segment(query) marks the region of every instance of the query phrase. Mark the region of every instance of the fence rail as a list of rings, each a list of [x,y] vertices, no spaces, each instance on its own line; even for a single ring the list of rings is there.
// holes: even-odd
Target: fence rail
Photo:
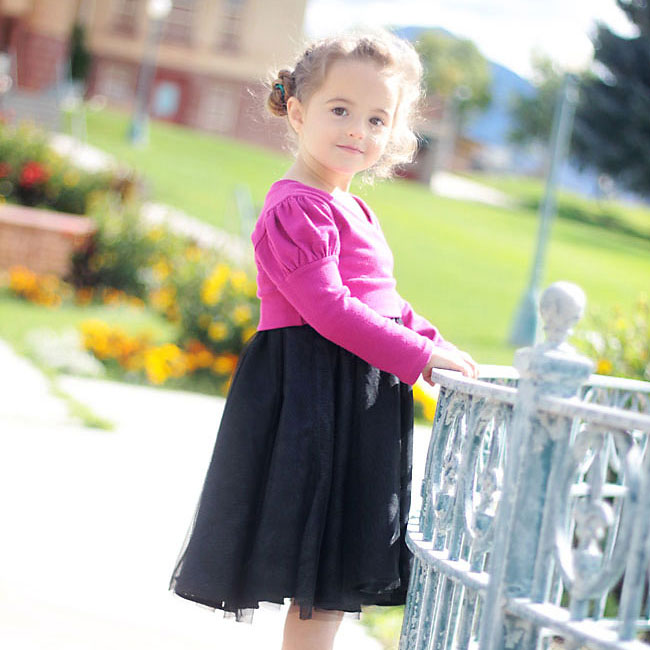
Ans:
[[[514,369],[474,381],[450,371],[435,371],[434,380],[441,386],[422,486],[422,508],[409,522],[407,542],[415,557],[400,640],[400,650],[449,650],[462,648],[536,650],[560,645],[564,648],[650,649],[643,636],[650,628],[650,600],[648,593],[650,555],[650,383],[591,375],[592,362],[576,353],[564,342],[583,307],[573,288],[559,282],[543,293],[541,307],[548,341],[516,352]]]

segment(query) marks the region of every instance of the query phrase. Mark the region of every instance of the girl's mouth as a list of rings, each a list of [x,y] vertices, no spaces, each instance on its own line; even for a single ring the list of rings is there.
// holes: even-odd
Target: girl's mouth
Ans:
[[[336,146],[340,148],[350,152],[359,154],[363,153],[361,150],[355,147],[342,145],[338,145]]]

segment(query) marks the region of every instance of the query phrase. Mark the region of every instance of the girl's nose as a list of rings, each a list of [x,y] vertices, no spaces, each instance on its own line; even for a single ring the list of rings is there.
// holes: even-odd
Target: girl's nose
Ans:
[[[348,131],[350,137],[354,138],[358,138],[360,139],[364,137],[364,129],[363,125],[361,121],[357,121],[349,124]]]

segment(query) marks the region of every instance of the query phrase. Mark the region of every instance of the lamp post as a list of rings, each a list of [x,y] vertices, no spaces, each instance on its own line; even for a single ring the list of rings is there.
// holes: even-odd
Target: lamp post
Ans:
[[[156,59],[157,49],[160,38],[163,20],[170,13],[172,6],[172,0],[148,0],[147,6],[148,26],[148,33],[136,91],[134,111],[129,129],[129,141],[136,146],[146,144],[148,137],[148,113],[147,108],[150,88],[156,68]]]
[[[556,211],[555,198],[559,168],[567,153],[575,110],[578,101],[577,80],[573,74],[565,73],[554,114],[550,145],[550,161],[543,200],[540,206],[538,234],[535,255],[528,287],[521,299],[510,335],[510,342],[515,345],[531,345],[535,343],[538,327],[537,309],[539,290],[544,264],[544,259],[552,221]]]

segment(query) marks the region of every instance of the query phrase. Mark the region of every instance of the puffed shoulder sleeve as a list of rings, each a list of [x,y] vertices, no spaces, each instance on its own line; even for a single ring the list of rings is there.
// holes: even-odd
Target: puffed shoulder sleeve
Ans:
[[[286,199],[268,213],[265,220],[266,242],[270,255],[262,261],[270,276],[275,281],[282,280],[297,269],[315,262],[331,258],[338,259],[340,244],[338,230],[331,211],[327,203],[298,195]]]
[[[308,324],[326,338],[355,354],[376,367],[394,374],[406,383],[414,384],[433,352],[433,342],[409,328],[381,315],[357,298],[352,296],[348,287],[343,284],[338,265],[340,246],[339,232],[331,211],[325,201],[298,196],[284,200],[265,215],[264,232],[258,240],[255,249],[257,259],[266,273],[287,300]]]

